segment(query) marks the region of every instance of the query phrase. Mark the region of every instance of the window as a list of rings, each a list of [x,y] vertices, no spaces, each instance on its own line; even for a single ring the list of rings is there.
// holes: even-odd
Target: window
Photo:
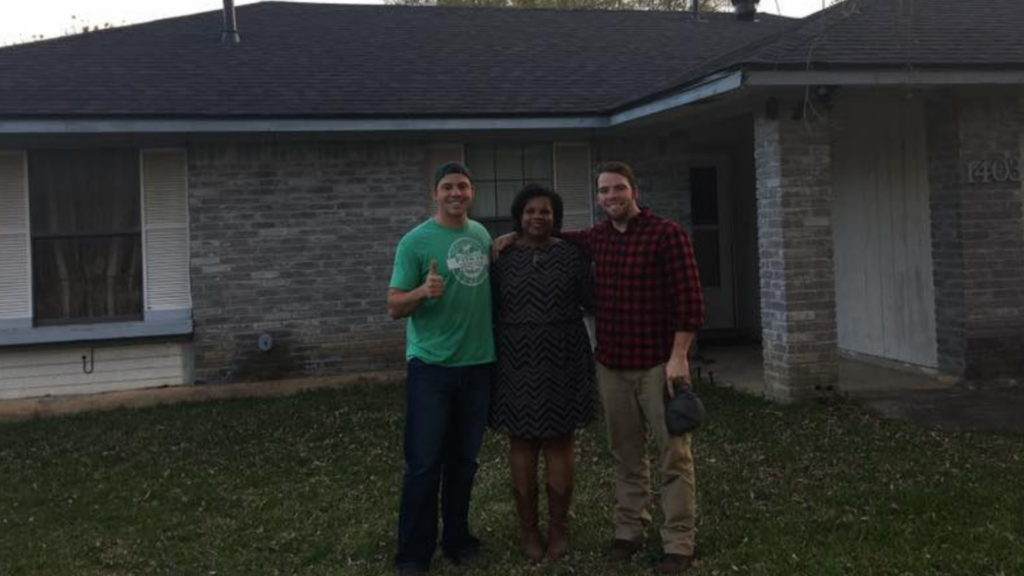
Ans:
[[[553,150],[551,144],[471,144],[465,146],[466,164],[473,173],[476,195],[469,215],[484,224],[494,236],[512,231],[511,204],[519,190],[527,183],[535,182],[549,187],[553,187]]]
[[[29,203],[31,236],[33,313],[35,325],[47,325],[142,320],[142,260],[139,153],[132,149],[90,149],[86,150],[42,150],[29,152]]]
[[[690,169],[691,212],[693,231],[693,246],[703,287],[721,287],[721,253],[719,241],[720,229],[719,213],[718,170],[713,167],[698,167]]]

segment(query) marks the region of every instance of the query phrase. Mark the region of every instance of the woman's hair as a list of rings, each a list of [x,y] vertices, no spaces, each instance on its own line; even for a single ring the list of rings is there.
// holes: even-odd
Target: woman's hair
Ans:
[[[544,197],[549,199],[553,213],[553,231],[557,232],[561,229],[563,218],[563,201],[558,193],[538,183],[529,183],[518,192],[511,206],[511,215],[515,232],[522,234],[522,215],[529,201],[538,197]]]

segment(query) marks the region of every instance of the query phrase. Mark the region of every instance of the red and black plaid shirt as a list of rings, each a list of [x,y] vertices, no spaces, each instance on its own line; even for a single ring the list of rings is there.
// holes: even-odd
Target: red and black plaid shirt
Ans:
[[[641,208],[640,214],[630,220],[626,232],[618,232],[608,219],[587,230],[561,233],[564,239],[582,246],[595,262],[597,360],[609,368],[618,370],[647,369],[666,362],[670,358],[676,332],[696,332],[704,322],[704,300],[691,241],[677,223],[652,215],[648,208]]]

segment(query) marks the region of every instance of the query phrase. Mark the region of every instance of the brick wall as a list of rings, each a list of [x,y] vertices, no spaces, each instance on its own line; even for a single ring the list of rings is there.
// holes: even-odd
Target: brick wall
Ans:
[[[191,147],[189,163],[192,273],[197,382],[213,382],[400,368],[404,357],[404,324],[387,318],[385,300],[395,246],[401,235],[426,218],[425,147],[406,143],[262,143],[198,144]],[[270,352],[260,351],[257,338],[265,332],[275,339]]]
[[[967,164],[978,161],[1013,160],[1021,168],[1021,139],[1024,132],[1024,97],[1018,89],[950,92],[932,99],[927,105],[928,125],[929,180],[932,193],[933,248],[940,370],[972,380],[1024,376],[1024,195],[1021,182],[982,177],[969,178]]]
[[[832,193],[830,167],[830,137],[827,124],[822,121],[762,118],[755,120],[755,158],[757,182],[762,332],[766,395],[775,400],[787,402],[817,395],[830,390],[838,380],[834,272],[832,240]]]
[[[680,135],[660,137],[639,137],[600,139],[595,141],[594,152],[596,162],[615,160],[625,162],[632,167],[637,178],[640,204],[649,207],[658,215],[674,220],[689,230],[691,219],[689,170],[685,160],[689,153],[687,140]],[[595,222],[604,218],[603,212],[595,205]]]

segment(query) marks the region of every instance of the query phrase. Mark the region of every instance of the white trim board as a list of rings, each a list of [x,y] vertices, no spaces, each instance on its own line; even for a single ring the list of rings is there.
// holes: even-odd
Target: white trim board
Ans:
[[[743,77],[741,72],[735,71],[722,73],[707,77],[697,84],[686,89],[648,103],[639,105],[610,116],[610,125],[615,126],[627,123],[631,121],[686,105],[691,103],[738,89],[742,86]]]
[[[0,134],[110,134],[127,133],[172,134],[334,133],[363,132],[369,133],[485,131],[508,130],[580,130],[612,128],[746,87],[833,85],[886,86],[909,85],[1024,85],[1024,71],[934,70],[869,70],[838,71],[752,71],[730,70],[712,74],[666,96],[612,113],[579,116],[466,118],[320,119],[295,119],[273,118],[236,120],[214,119],[66,119],[0,120]]]
[[[747,86],[797,86],[820,85],[849,85],[872,86],[903,85],[1024,85],[1024,71],[933,70],[908,69],[902,70],[815,71],[750,71],[745,74],[743,84]]]
[[[159,119],[103,120],[0,120],[0,134],[73,134],[96,133],[166,133],[189,134],[226,133],[300,133],[363,132],[456,131],[567,129],[591,129],[608,127],[608,119],[602,116],[588,117],[510,118],[364,119],[258,119],[234,120]]]
[[[739,88],[742,82],[742,75],[738,70],[714,75],[669,95],[616,113],[571,117],[562,116],[510,118],[361,119],[298,119],[196,120],[141,119],[121,120],[114,119],[46,120],[0,120],[0,134],[155,133],[285,133],[456,131],[534,130],[569,130],[610,128]]]
[[[193,326],[190,309],[167,314],[160,321],[143,321],[36,327],[21,327],[0,325],[0,349],[10,346],[37,345],[141,338],[178,336],[187,336],[193,333]]]

